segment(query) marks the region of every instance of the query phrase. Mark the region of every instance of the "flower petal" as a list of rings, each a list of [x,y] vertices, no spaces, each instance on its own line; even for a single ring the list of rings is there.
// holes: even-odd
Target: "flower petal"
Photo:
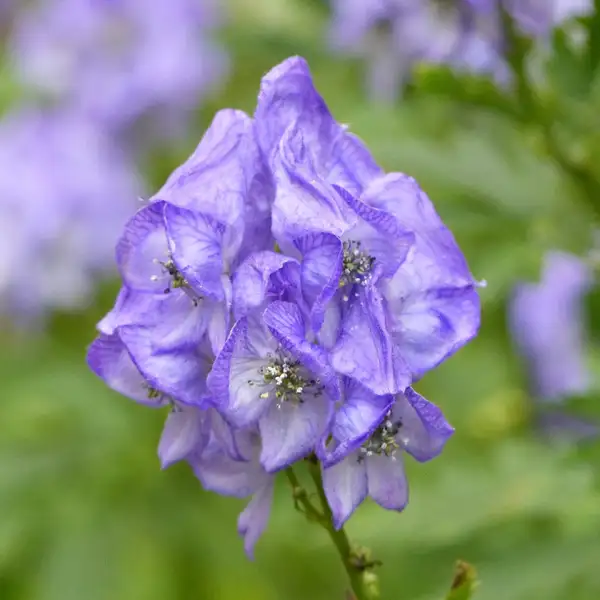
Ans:
[[[301,280],[303,293],[311,309],[311,328],[317,333],[323,325],[327,305],[337,292],[342,270],[342,261],[343,253],[341,240],[332,234],[323,233],[310,234],[294,240],[294,245],[302,255]]]
[[[269,289],[272,282],[271,276],[280,270],[288,263],[296,264],[295,260],[279,253],[268,251],[252,253],[237,269],[233,279],[233,297],[234,311],[237,318],[245,316],[253,310],[262,306],[266,300]]]
[[[365,459],[368,482],[368,492],[370,497],[378,504],[384,508],[391,510],[401,511],[405,508],[408,502],[408,485],[405,474],[402,459],[400,454],[393,458],[381,455],[374,455]]]
[[[207,432],[204,425],[206,412],[194,407],[179,407],[169,412],[162,433],[158,448],[158,453],[162,468],[166,468],[178,461],[186,459],[192,452],[201,452],[207,440]]]
[[[480,322],[480,300],[477,292],[473,286],[461,288],[441,288],[419,293],[412,294],[402,299],[388,302],[389,320],[392,337],[409,366],[415,380],[419,378],[426,372],[435,367],[463,346],[478,333]]]
[[[118,329],[119,334],[137,367],[150,384],[182,403],[192,405],[204,405],[208,398],[208,391],[206,385],[206,378],[210,368],[211,358],[205,343],[197,347],[167,350],[155,347],[154,338],[150,329],[144,326],[128,325]]]
[[[452,234],[442,222],[431,201],[413,178],[400,173],[391,173],[372,182],[360,199],[365,204],[394,215],[406,229],[415,233],[418,252],[412,256],[411,273],[419,289],[427,289],[433,287],[464,287],[474,283],[463,255]],[[406,295],[407,287],[399,292]]]
[[[163,270],[157,261],[168,261],[168,249],[163,215],[164,209],[164,202],[153,202],[139,210],[126,224],[124,232],[117,245],[116,253],[119,269],[124,282],[131,290],[160,293],[165,289],[165,279]]]
[[[330,144],[339,128],[328,109],[323,99],[314,87],[309,67],[302,57],[291,57],[270,70],[262,79],[255,116],[255,120],[258,143],[267,157],[271,157],[276,150],[285,131],[292,122],[299,122],[306,137],[306,142],[314,147]]]
[[[218,301],[223,300],[223,291],[221,287],[221,275],[226,270],[222,254],[223,246],[228,244],[232,245],[233,240],[229,239],[226,226],[209,216],[174,206],[168,205],[165,210],[165,221],[170,250],[174,261],[183,276],[192,288],[200,294]]]
[[[358,462],[358,455],[352,453],[344,460],[332,466],[322,470],[323,488],[333,515],[334,526],[336,530],[340,529],[367,495],[367,475],[365,462]]]
[[[337,342],[331,353],[331,362],[336,371],[357,380],[376,394],[383,395],[403,390],[411,383],[411,374],[406,364],[393,343],[388,331],[382,306],[383,302],[376,288],[368,288],[357,297],[353,297],[348,301],[346,313],[343,318],[342,329]]]
[[[283,402],[278,405],[272,400],[268,410],[259,421],[259,426],[263,445],[260,457],[261,463],[267,472],[272,473],[282,469],[305,456],[316,447],[320,440],[325,435],[333,413],[333,403],[324,395],[310,397],[305,393],[304,402],[299,404],[291,402]]]
[[[153,198],[181,207],[206,214],[221,222],[235,227],[241,233],[243,231],[244,199],[248,186],[248,177],[255,173],[247,174],[244,162],[245,146],[252,143],[252,120],[242,111],[226,109],[218,112],[196,149],[186,162],[173,172],[165,184]]]
[[[221,450],[205,452],[200,458],[191,461],[194,472],[204,488],[209,491],[213,491],[222,495],[231,496],[242,498],[253,494],[260,486],[264,480],[264,472],[257,462],[232,460],[226,453]]]
[[[105,315],[97,325],[98,331],[106,335],[112,335],[116,328],[122,325],[133,324],[143,315],[147,313],[155,307],[157,297],[153,294],[145,292],[138,292],[131,290],[125,286],[122,286],[116,299],[114,307]]]
[[[114,390],[142,404],[154,407],[164,406],[166,399],[161,393],[157,398],[149,394],[150,389],[148,384],[134,363],[119,335],[115,333],[109,336],[102,334],[93,342],[88,350],[87,359],[88,365],[94,373],[104,380],[107,385]]]
[[[274,168],[276,191],[272,217],[273,234],[284,252],[289,254],[293,240],[311,232],[328,232],[340,236],[353,225],[356,218],[354,214],[346,205],[335,190],[317,172],[318,161],[310,154],[310,145],[296,122],[286,132],[281,144]]]
[[[207,380],[207,384],[213,395],[215,406],[228,422],[237,427],[246,427],[255,422],[262,416],[271,401],[268,397],[261,397],[269,388],[263,385],[260,369],[266,364],[266,360],[257,354],[251,342],[247,318],[242,318],[234,326],[225,344],[216,359]]]
[[[269,478],[268,482],[256,491],[250,502],[238,518],[238,533],[244,538],[244,548],[247,555],[251,560],[254,558],[253,553],[254,547],[267,525],[271,509],[273,494],[273,478]]]
[[[396,438],[403,448],[417,460],[423,462],[430,460],[440,453],[448,440],[454,434],[454,429],[446,420],[441,410],[417,393],[412,388],[408,388],[403,395],[399,395],[393,407],[392,414],[392,421],[401,420],[402,424]]]

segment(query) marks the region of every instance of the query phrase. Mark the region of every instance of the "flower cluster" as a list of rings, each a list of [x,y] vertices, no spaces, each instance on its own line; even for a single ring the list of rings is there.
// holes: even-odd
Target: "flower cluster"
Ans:
[[[415,180],[401,173],[383,173],[361,141],[335,120],[315,88],[306,61],[294,56],[276,67],[263,77],[254,118],[235,110],[221,110],[190,158],[172,174],[153,198],[130,219],[116,249],[123,286],[114,307],[99,324],[100,335],[89,348],[88,364],[110,387],[146,405],[171,407],[158,450],[163,466],[186,459],[206,489],[237,497],[254,496],[237,523],[249,554],[265,526],[270,508],[274,474],[309,456],[321,461],[324,489],[339,529],[368,494],[384,508],[403,510],[409,497],[401,459],[405,452],[422,462],[437,456],[453,431],[439,410],[410,387],[473,337],[479,328],[480,308],[475,282],[454,239]]]
[[[61,110],[45,111],[24,108],[17,112],[8,113],[0,122],[0,194],[2,205],[2,217],[0,227],[0,310],[31,322],[36,320],[47,307],[67,309],[80,305],[91,294],[96,276],[112,268],[114,252],[113,248],[124,223],[134,208],[141,185],[134,168],[123,154],[92,124],[75,114]]]
[[[396,97],[403,82],[409,77],[412,66],[418,62],[449,65],[457,70],[489,75],[501,83],[508,81],[509,71],[503,56],[506,45],[500,10],[507,10],[523,33],[539,38],[545,37],[555,25],[573,16],[588,13],[593,3],[587,0],[481,0],[381,0],[366,2],[359,0],[332,0],[333,16],[330,32],[330,44],[335,50],[364,56],[369,62],[369,89],[376,98],[388,100]]]
[[[11,41],[13,60],[18,73],[25,83],[97,120],[103,128],[119,132],[147,116],[156,133],[168,135],[187,116],[198,104],[199,99],[219,80],[225,67],[224,56],[210,39],[210,33],[218,21],[217,3],[212,0],[153,0],[150,4],[145,0],[126,0],[117,2],[90,0],[46,0],[33,2],[21,11],[15,25]]]

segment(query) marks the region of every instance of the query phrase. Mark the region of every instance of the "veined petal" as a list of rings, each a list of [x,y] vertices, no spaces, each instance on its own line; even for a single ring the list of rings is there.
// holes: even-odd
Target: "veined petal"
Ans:
[[[158,453],[162,468],[166,468],[178,461],[186,459],[192,452],[201,452],[207,440],[207,432],[204,424],[206,416],[206,412],[195,407],[177,407],[169,413],[166,420],[158,447]]]
[[[327,179],[330,183],[338,185],[349,192],[352,196],[358,197],[371,182],[383,175],[383,171],[377,164],[369,151],[360,138],[342,128],[333,143],[327,168]]]
[[[348,208],[334,188],[318,175],[316,161],[312,156],[308,142],[304,139],[302,131],[296,122],[287,130],[281,143],[274,174],[276,185],[276,193],[273,208],[272,225],[274,236],[283,250],[289,254],[293,240],[311,232],[329,232],[339,237],[354,224],[356,217]]]
[[[241,236],[243,230],[244,200],[246,192],[249,187],[249,180],[255,173],[247,173],[245,163],[246,153],[244,149],[247,144],[254,143],[252,137],[252,120],[240,110],[225,109],[218,112],[196,149],[186,162],[173,172],[165,184],[154,197],[155,200],[162,200],[174,205],[206,214],[221,222],[234,226]]]
[[[376,288],[368,288],[357,297],[353,297],[348,301],[346,313],[343,318],[342,329],[336,345],[331,352],[331,363],[336,371],[357,380],[376,394],[383,395],[403,390],[411,383],[411,374],[407,365],[393,343],[387,328],[383,311],[383,302]]]
[[[289,401],[278,404],[273,400],[268,410],[259,421],[259,426],[263,444],[260,461],[267,472],[272,473],[282,469],[305,456],[316,447],[320,440],[325,435],[333,413],[333,404],[326,395],[312,396],[305,394],[302,403],[296,403]]]
[[[221,450],[203,452],[201,457],[191,461],[194,472],[204,488],[222,495],[244,498],[252,494],[263,484],[265,473],[257,462],[239,461],[232,460],[228,455]]]
[[[320,330],[324,321],[326,308],[338,289],[342,268],[342,261],[343,253],[341,240],[332,234],[323,233],[310,234],[294,240],[294,244],[302,256],[301,275],[302,291],[311,309],[311,327],[316,333]]]
[[[93,342],[88,350],[87,359],[88,364],[93,372],[105,381],[110,388],[142,404],[154,407],[160,407],[166,403],[166,399],[162,393],[152,394],[150,387],[134,363],[119,335],[115,333],[109,336],[102,334]]]
[[[432,289],[426,292],[412,294],[406,298],[392,301],[388,303],[390,329],[394,341],[413,374],[415,380],[450,356],[477,335],[480,323],[480,300],[474,286],[463,288]]]
[[[333,515],[334,526],[336,530],[340,529],[358,506],[366,498],[368,490],[367,485],[367,474],[365,462],[359,462],[357,454],[351,454],[344,460],[332,466],[322,470],[323,488]]]
[[[227,421],[237,427],[246,427],[255,422],[262,416],[271,401],[268,397],[269,386],[263,383],[260,369],[268,363],[265,359],[256,354],[249,340],[248,322],[246,318],[242,318],[234,326],[224,346],[214,362],[213,367],[208,377],[207,384],[213,395],[215,405]]]
[[[119,269],[124,282],[130,289],[140,291],[162,293],[165,288],[165,281],[164,272],[158,261],[168,261],[168,248],[163,215],[165,205],[161,202],[153,202],[140,209],[127,223],[123,234],[117,245],[116,254]]]
[[[400,453],[393,459],[386,456],[373,455],[365,459],[368,482],[368,492],[370,497],[378,504],[384,508],[391,510],[402,511],[406,506],[408,502],[408,486]]]
[[[224,294],[224,300],[221,302],[210,301],[212,308],[209,322],[208,323],[208,337],[213,350],[213,354],[218,355],[226,341],[230,326],[232,298],[232,289],[231,282],[228,275],[221,275],[221,283]]]
[[[249,503],[240,515],[238,519],[238,533],[244,538],[244,548],[247,555],[251,560],[254,558],[254,547],[267,525],[271,509],[273,494],[273,478],[270,477],[267,483],[257,490]]]
[[[150,384],[173,398],[185,404],[201,406],[206,403],[208,396],[206,384],[206,379],[211,363],[211,358],[204,344],[194,348],[175,349],[166,351],[155,347],[151,330],[146,327],[134,325],[127,325],[118,329],[119,334],[137,367]]]
[[[156,351],[169,351],[181,349],[193,349],[198,346],[208,328],[213,309],[214,303],[207,299],[197,300],[187,294],[182,290],[173,290],[170,294],[151,295],[151,299],[145,300],[132,307],[130,312],[139,311],[135,318],[122,319],[118,326],[129,325],[139,325],[147,328],[150,332]],[[137,300],[137,296],[132,298],[132,302]]]
[[[222,253],[224,244],[226,240],[226,229],[225,225],[206,215],[174,206],[167,206],[165,210],[165,218],[167,234],[172,257],[180,272],[192,288],[201,295],[206,296],[218,301],[222,300],[224,295],[221,285],[221,276],[225,269]]]
[[[339,128],[328,109],[325,102],[314,87],[309,67],[302,57],[291,57],[270,70],[262,79],[254,121],[259,145],[266,156],[271,157],[276,150],[285,131],[292,122],[299,122],[308,143],[314,147],[329,146]]]
[[[391,173],[373,181],[360,199],[366,204],[395,216],[404,228],[415,233],[416,250],[411,256],[410,265],[405,265],[410,271],[412,279],[420,290],[436,287],[462,287],[472,285],[473,281],[464,257],[452,234],[442,222],[431,201],[413,178],[400,173]],[[408,290],[404,288],[399,293],[405,295]]]
[[[454,428],[447,422],[441,410],[417,393],[412,388],[408,388],[403,395],[399,395],[392,409],[392,421],[401,421],[402,425],[395,437],[402,447],[418,461],[423,462],[430,460],[438,455],[454,432]]]
[[[260,307],[265,303],[271,282],[271,276],[280,270],[289,262],[296,264],[295,260],[279,253],[268,251],[262,251],[251,254],[237,269],[233,279],[233,298],[234,312],[237,318],[248,315],[251,311]]]
[[[103,317],[97,325],[98,331],[106,335],[112,335],[116,328],[122,325],[131,324],[135,324],[138,319],[154,307],[156,302],[156,297],[154,294],[145,292],[138,292],[131,290],[125,286],[122,286],[116,299],[114,307]]]

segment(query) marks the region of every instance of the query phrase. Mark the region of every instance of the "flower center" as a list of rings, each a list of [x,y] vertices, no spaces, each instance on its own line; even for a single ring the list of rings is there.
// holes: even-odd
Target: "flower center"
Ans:
[[[356,284],[366,286],[372,277],[371,273],[375,258],[367,254],[361,247],[361,242],[352,240],[343,242],[343,256],[342,273],[339,283],[339,288],[350,287]],[[348,300],[347,293],[343,299]]]
[[[396,452],[400,448],[396,440],[396,436],[402,426],[402,420],[392,421],[391,409],[385,416],[382,422],[367,441],[362,445],[359,451],[358,461],[361,462],[366,458],[375,455],[390,457],[394,461]]]
[[[278,351],[277,353],[269,356],[269,362],[258,370],[262,380],[255,381],[249,380],[248,385],[270,386],[271,390],[261,393],[260,398],[267,398],[273,393],[279,408],[285,402],[290,402],[301,405],[304,401],[303,394],[308,391],[316,395],[320,394],[322,390],[319,379],[310,378],[301,363]]]
[[[165,295],[166,294],[170,293],[172,289],[181,289],[189,296],[195,306],[198,306],[199,302],[202,298],[193,292],[188,282],[179,271],[172,258],[170,258],[166,261],[162,261],[155,258],[153,262],[161,266],[163,273],[169,278],[167,286],[164,290]],[[158,281],[160,276],[153,275],[151,278],[152,281]]]

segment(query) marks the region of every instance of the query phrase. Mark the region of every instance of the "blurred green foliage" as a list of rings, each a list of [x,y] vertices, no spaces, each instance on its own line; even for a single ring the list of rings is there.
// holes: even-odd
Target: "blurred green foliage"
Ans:
[[[201,110],[189,140],[167,154],[155,155],[147,167],[148,179],[154,187],[191,151],[215,109],[229,105],[252,112],[261,75],[288,55],[301,54],[311,63],[317,85],[336,116],[366,141],[385,169],[407,171],[421,182],[465,250],[475,276],[485,280],[483,328],[477,340],[419,383],[419,390],[443,409],[458,431],[444,454],[430,464],[408,464],[412,500],[404,514],[387,513],[370,504],[361,507],[348,526],[351,537],[372,548],[384,564],[379,570],[383,600],[431,600],[445,598],[457,558],[476,565],[481,583],[475,596],[480,600],[591,600],[600,597],[600,451],[591,444],[577,450],[540,439],[532,428],[525,373],[513,351],[506,326],[506,302],[516,280],[536,277],[544,250],[558,247],[581,253],[589,247],[593,211],[580,186],[550,153],[543,124],[552,122],[567,160],[590,168],[600,177],[600,84],[597,42],[588,56],[578,55],[557,35],[550,82],[539,92],[550,114],[523,117],[513,103],[485,82],[460,79],[443,70],[422,70],[397,106],[372,106],[365,101],[360,64],[331,57],[325,45],[326,12],[320,3],[297,0],[230,0],[230,24],[222,36],[232,55],[233,73],[226,87]],[[45,334],[5,332],[0,343],[0,600],[194,600],[208,598],[256,600],[342,600],[345,576],[323,530],[309,525],[294,511],[285,482],[280,482],[269,530],[258,545],[255,563],[248,562],[236,533],[236,517],[244,503],[203,492],[185,464],[160,472],[155,450],[165,414],[136,405],[110,391],[85,368],[85,347],[94,337],[94,324],[110,306],[118,285],[114,281],[100,291],[96,304],[78,314],[55,315]],[[1,78],[0,95],[3,106],[14,100],[9,78]],[[600,412],[588,398],[587,407]]]

